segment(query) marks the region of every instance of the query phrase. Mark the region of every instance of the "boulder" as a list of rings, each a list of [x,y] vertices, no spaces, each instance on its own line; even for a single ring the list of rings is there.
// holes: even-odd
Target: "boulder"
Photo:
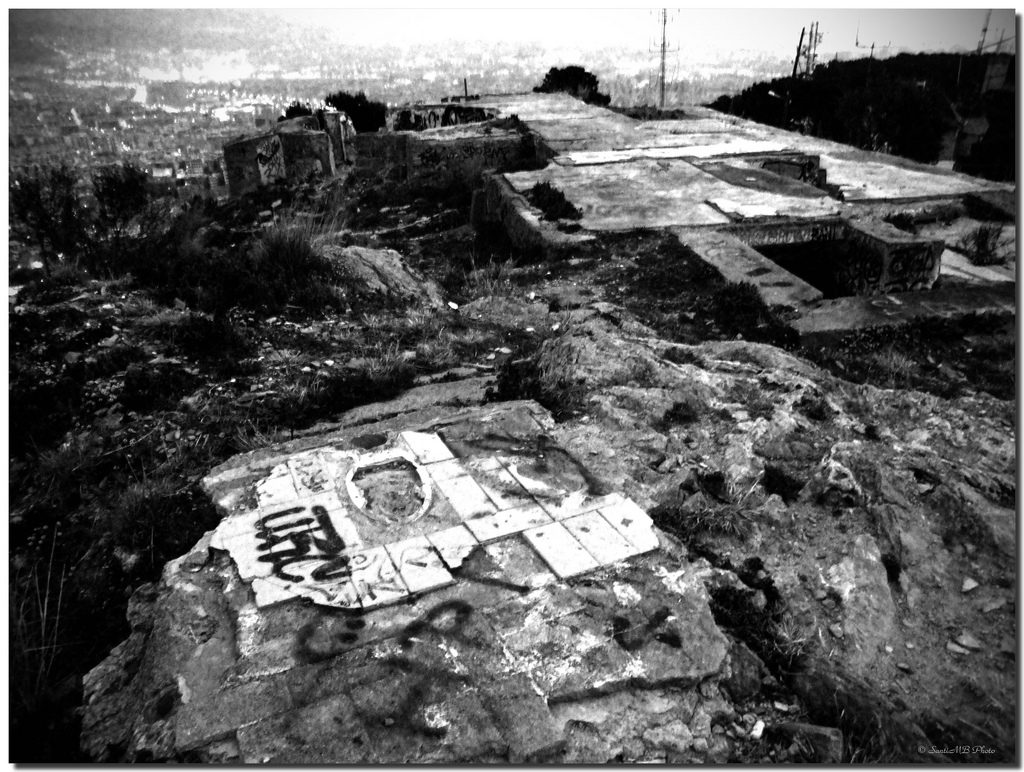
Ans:
[[[716,625],[695,566],[661,542],[646,513],[625,494],[611,489],[550,437],[551,417],[535,403],[514,402],[460,411],[430,410],[310,437],[238,457],[211,471],[202,484],[226,517],[186,555],[166,565],[161,581],[134,596],[131,636],[85,678],[82,747],[93,760],[259,763],[406,763],[535,762],[579,758],[579,748],[567,742],[566,723],[593,720],[594,701],[605,702],[607,724],[629,727],[600,761],[625,753],[687,752],[692,707],[725,671],[727,640]]]
[[[403,257],[394,250],[352,246],[343,247],[331,244],[320,245],[321,252],[337,267],[343,278],[342,284],[349,297],[361,304],[394,306],[421,305],[436,308],[444,306],[443,298],[440,290],[434,282],[421,276],[407,265]]]

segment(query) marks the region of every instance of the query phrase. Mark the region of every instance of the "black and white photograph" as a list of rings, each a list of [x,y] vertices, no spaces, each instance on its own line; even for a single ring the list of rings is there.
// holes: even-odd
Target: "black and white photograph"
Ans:
[[[1018,18],[1015,7],[784,7],[502,6],[459,3],[432,6],[8,7],[8,35],[8,733],[9,764],[437,765],[1018,765],[1017,327]]]

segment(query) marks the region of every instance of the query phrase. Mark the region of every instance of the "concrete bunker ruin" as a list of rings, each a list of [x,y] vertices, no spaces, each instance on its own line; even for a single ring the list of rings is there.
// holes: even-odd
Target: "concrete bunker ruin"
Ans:
[[[319,110],[313,115],[299,117],[279,122],[269,131],[257,135],[242,137],[225,144],[223,150],[229,195],[234,198],[264,185],[280,181],[299,182],[314,177],[329,177],[334,175],[341,164],[350,162],[352,143],[351,139],[355,132],[348,118],[342,113],[331,110]]]
[[[819,290],[826,299],[850,296],[869,296],[931,289],[939,275],[943,245],[941,241],[917,238],[883,222],[855,221],[835,218],[811,223],[800,222],[757,226],[733,226],[726,230],[778,266]]]

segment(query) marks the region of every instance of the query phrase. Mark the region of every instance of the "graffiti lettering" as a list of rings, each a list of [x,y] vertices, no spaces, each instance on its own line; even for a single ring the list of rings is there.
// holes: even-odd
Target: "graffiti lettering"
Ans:
[[[257,145],[256,159],[260,174],[261,182],[266,183],[285,177],[284,161],[280,136],[274,135]]]
[[[312,506],[312,517],[305,515],[305,507],[295,507],[279,511],[265,516],[258,521],[256,530],[258,561],[271,563],[274,575],[286,581],[299,583],[304,577],[288,573],[284,570],[287,565],[312,558],[328,559],[337,556],[345,547],[345,543],[334,527],[326,510],[321,506]]]

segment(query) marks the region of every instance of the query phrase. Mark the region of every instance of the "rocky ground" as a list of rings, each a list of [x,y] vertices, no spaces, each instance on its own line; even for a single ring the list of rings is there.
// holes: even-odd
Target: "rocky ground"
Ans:
[[[683,694],[635,693],[628,707],[594,694],[588,707],[553,711],[557,725],[571,728],[554,751],[563,761],[999,761],[1016,760],[1015,439],[1014,329],[991,319],[908,328],[893,336],[858,336],[828,351],[803,351],[779,318],[657,233],[606,237],[560,263],[532,262],[497,238],[481,239],[468,225],[465,191],[418,191],[367,179],[349,180],[339,192],[346,217],[319,248],[346,269],[349,303],[336,314],[290,308],[273,315],[237,311],[215,318],[122,281],[50,281],[24,288],[10,303],[10,343],[12,619],[12,759],[77,759],[83,675],[124,638],[131,650],[166,623],[167,586],[154,585],[165,563],[187,553],[220,516],[197,486],[210,469],[235,455],[355,422],[366,425],[427,409],[451,411],[511,400],[535,400],[554,417],[549,436],[606,484],[645,506],[665,536],[666,552],[705,586],[708,633],[724,650]],[[101,708],[135,676],[123,645],[101,684],[88,679],[83,746],[96,758],[150,758],[107,736]],[[600,717],[628,715],[635,719],[616,736]],[[230,570],[214,555],[209,571]],[[173,745],[145,744],[174,756]],[[486,752],[508,757],[499,742]]]

